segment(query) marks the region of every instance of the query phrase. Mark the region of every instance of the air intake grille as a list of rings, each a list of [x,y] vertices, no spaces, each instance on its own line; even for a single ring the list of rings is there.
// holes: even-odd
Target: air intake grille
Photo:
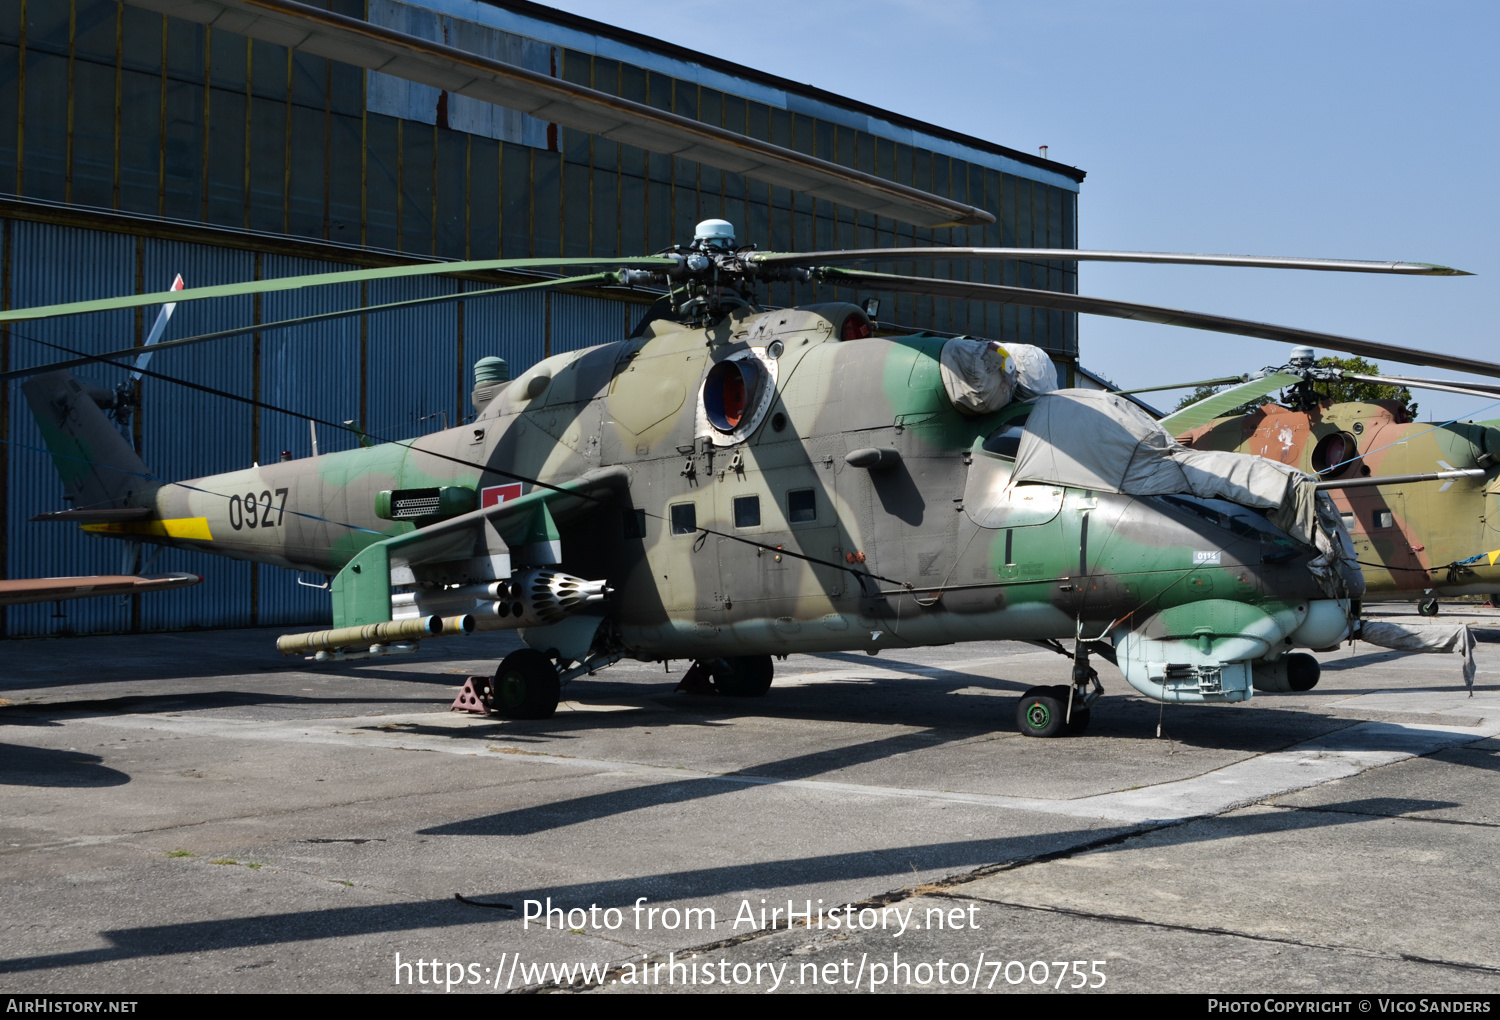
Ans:
[[[438,488],[399,490],[392,494],[392,519],[412,519],[433,516],[440,512],[440,493]]]

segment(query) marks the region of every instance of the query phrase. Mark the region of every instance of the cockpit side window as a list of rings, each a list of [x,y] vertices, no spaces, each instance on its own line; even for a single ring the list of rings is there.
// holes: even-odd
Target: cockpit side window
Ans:
[[[1003,458],[1014,460],[1017,454],[1027,416],[1024,415],[1004,423],[988,436],[982,444],[982,450]]]

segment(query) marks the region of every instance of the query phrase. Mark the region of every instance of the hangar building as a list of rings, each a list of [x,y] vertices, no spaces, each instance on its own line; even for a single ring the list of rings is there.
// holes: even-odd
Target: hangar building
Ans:
[[[178,272],[192,286],[420,261],[646,254],[689,239],[698,220],[719,216],[735,223],[743,240],[774,251],[943,244],[1074,248],[1079,170],[693,51],[519,0],[305,0],[320,8],[641,103],[980,207],[996,217],[988,227],[921,228],[681,158],[661,155],[392,74],[380,73],[161,12],[191,6],[186,0],[0,0],[0,306],[11,308],[166,289]],[[353,424],[374,438],[406,438],[460,422],[468,413],[473,362],[497,354],[517,373],[547,354],[623,338],[650,297],[619,289],[586,293],[511,295],[299,326],[161,353],[144,380],[130,432],[145,460],[162,479],[181,479],[312,452],[308,417]],[[327,619],[327,595],[283,570],[168,549],[147,565],[121,543],[96,541],[68,525],[30,522],[32,515],[62,508],[60,483],[14,379],[0,387],[0,577],[64,576],[150,569],[203,573],[202,586],[141,597],[10,607],[1,618],[6,636],[308,623]],[[167,338],[494,285],[496,275],[456,274],[302,290],[179,306]],[[1075,315],[965,301],[886,296],[881,323],[1040,344],[1070,373],[1077,353]],[[142,343],[157,313],[152,309],[19,324],[0,330],[0,373]],[[1076,292],[1076,263],[972,264],[952,262],[937,273]],[[354,446],[355,431],[319,427],[322,452]],[[109,387],[125,379],[124,368],[78,371]],[[771,289],[773,304],[813,299],[784,285]],[[216,397],[200,387],[230,392],[265,406]]]

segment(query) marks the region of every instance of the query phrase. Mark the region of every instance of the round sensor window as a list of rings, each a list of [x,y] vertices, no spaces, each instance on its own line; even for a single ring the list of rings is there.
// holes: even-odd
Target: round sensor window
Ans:
[[[1345,432],[1336,432],[1322,438],[1316,445],[1311,456],[1311,465],[1316,472],[1332,477],[1340,477],[1352,469],[1358,456],[1358,449],[1355,437]]]
[[[704,384],[704,409],[709,423],[720,432],[731,432],[739,427],[754,404],[762,371],[758,362],[750,359],[740,359],[718,363],[710,370]]]

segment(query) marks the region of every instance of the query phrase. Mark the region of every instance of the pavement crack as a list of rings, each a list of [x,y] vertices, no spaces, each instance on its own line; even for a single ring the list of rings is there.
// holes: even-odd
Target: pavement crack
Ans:
[[[1322,943],[1289,937],[1281,937],[1210,926],[1202,926],[1153,920],[1132,915],[1114,914],[1065,907],[1032,904],[978,897],[968,897],[1012,909],[1038,911],[1122,925],[1146,927],[1192,934],[1211,935],[1246,939],[1252,941],[1342,953],[1375,959],[1410,962],[1463,970],[1500,974],[1500,967],[1462,961],[1454,961],[1421,957],[1405,953],[1394,953],[1346,945]],[[939,898],[961,899],[945,890],[932,893]]]
[[[1286,811],[1351,815],[1362,817],[1398,819],[1408,821],[1436,824],[1490,828],[1500,828],[1500,823],[1492,822],[1442,818],[1407,814],[1391,814],[1369,811],[1360,811],[1343,808],[1320,806],[1270,804],[1266,806]]]
[[[1188,819],[1158,825],[1133,827],[1126,831],[1061,850],[1013,861],[984,866],[962,873],[884,892],[846,906],[861,910],[867,908],[879,909],[904,900],[925,895],[945,895],[947,890],[995,874],[1025,865],[1058,859],[1117,843],[1144,833],[1187,823]],[[812,930],[811,921],[792,926],[762,928],[703,944],[670,951],[680,956],[690,953],[702,954],[741,945],[754,940],[799,928]],[[619,964],[608,969],[597,982],[564,985],[554,982],[512,990],[513,993],[530,994],[546,992],[585,992],[609,983],[625,972],[627,964]],[[647,954],[629,963],[633,967],[648,964],[657,959],[666,959],[668,954]]]
[[[1494,967],[1486,965],[1449,961],[1427,958],[1405,953],[1400,953],[1399,958],[1404,961],[1445,967],[1464,970],[1470,970],[1493,974],[1500,973],[1500,967]]]
[[[497,902],[495,903],[489,903],[483,902],[455,893],[455,900],[472,906],[490,909],[496,909],[515,912],[516,908],[510,904]]]

